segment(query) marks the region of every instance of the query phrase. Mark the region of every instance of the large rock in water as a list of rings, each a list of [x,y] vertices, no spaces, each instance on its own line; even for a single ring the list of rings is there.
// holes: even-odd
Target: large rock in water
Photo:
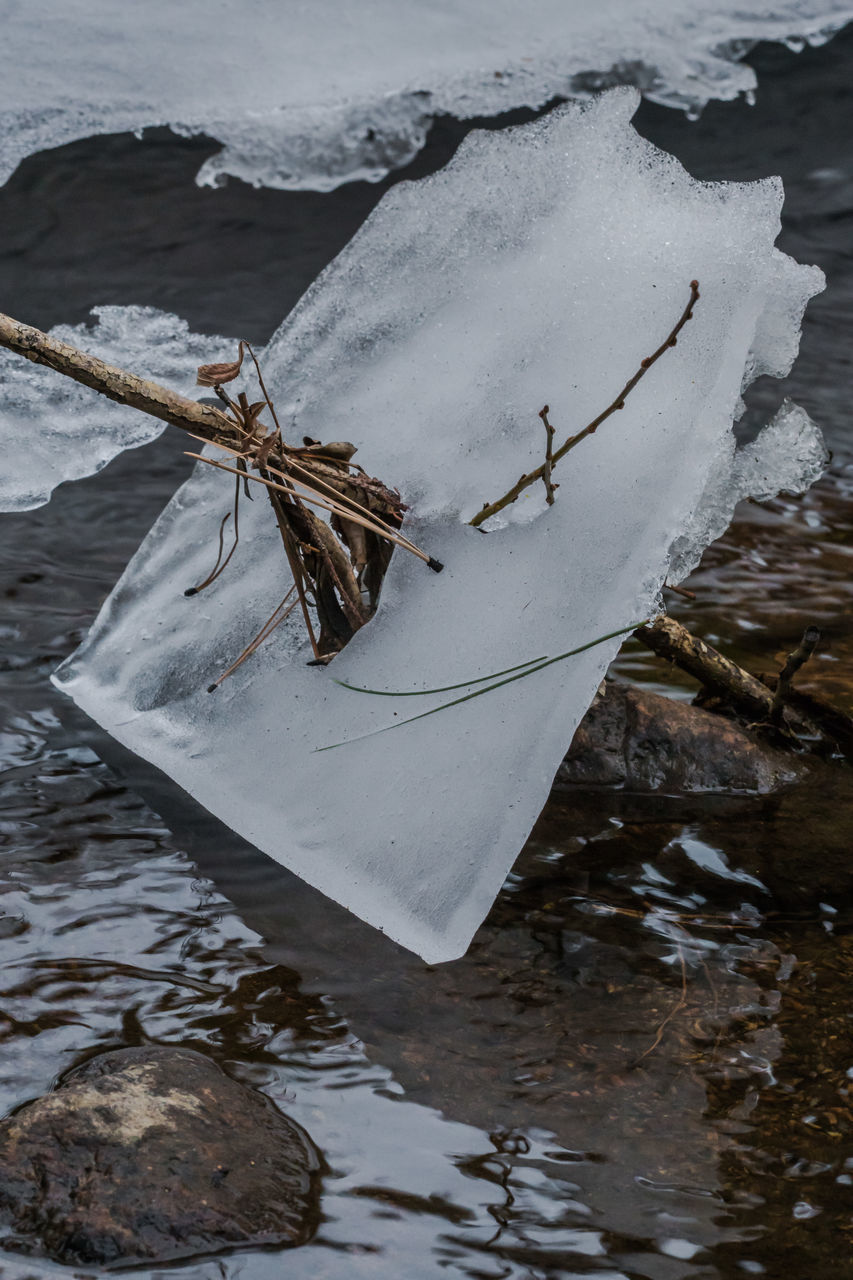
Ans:
[[[777,749],[724,716],[655,693],[644,688],[609,679],[604,682],[576,732],[570,748],[557,773],[554,787],[615,785],[634,791],[681,795],[700,792],[745,793],[767,794],[802,777],[806,766],[794,756]]]
[[[6,1232],[5,1245],[26,1252],[42,1252],[64,1264],[106,1264],[139,1260],[170,1260],[233,1246],[301,1244],[309,1238],[317,1221],[320,1159],[308,1135],[258,1094],[227,1077],[210,1059],[190,1050],[149,1047],[113,1051],[95,1058],[67,1077],[60,1087],[0,1123],[0,1220]]]

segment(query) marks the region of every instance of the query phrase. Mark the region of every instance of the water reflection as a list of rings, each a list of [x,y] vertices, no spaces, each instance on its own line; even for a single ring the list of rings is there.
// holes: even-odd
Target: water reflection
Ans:
[[[44,1091],[57,1074],[89,1054],[121,1044],[181,1043],[211,1054],[237,1076],[268,1092],[310,1131],[329,1162],[323,1224],[315,1242],[287,1258],[296,1276],[533,1276],[586,1274],[657,1278],[743,1274],[743,1262],[772,1272],[779,1243],[805,1257],[831,1248],[847,1211],[847,1012],[851,785],[846,771],[825,766],[812,785],[756,802],[740,798],[673,801],[619,794],[579,796],[550,805],[467,957],[430,970],[240,842],[143,765],[124,755],[44,689],[43,649],[71,643],[60,592],[57,613],[13,605],[12,681],[4,678],[2,910],[0,940],[4,1110]],[[281,1266],[275,1255],[260,1253],[207,1262],[180,1274],[264,1277]],[[19,1279],[27,1267],[4,1259],[0,1273]]]

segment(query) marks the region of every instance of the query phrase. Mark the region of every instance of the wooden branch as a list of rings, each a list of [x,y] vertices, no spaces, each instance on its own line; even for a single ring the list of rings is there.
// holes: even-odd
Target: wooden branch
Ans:
[[[372,616],[390,553],[389,544],[396,544],[424,561],[431,570],[439,572],[442,566],[398,531],[405,508],[398,494],[351,462],[355,447],[347,442],[311,443],[295,448],[284,443],[258,361],[250,345],[241,341],[237,361],[200,367],[199,384],[215,389],[227,411],[200,403],[119,368],[0,313],[0,344],[25,358],[59,372],[113,400],[145,412],[229,453],[237,460],[235,468],[205,457],[200,460],[235,474],[238,482],[255,481],[265,486],[281,536],[315,661],[328,662]],[[265,399],[252,405],[243,391],[233,401],[220,385],[239,375],[244,350],[249,350]],[[219,552],[213,572],[197,587],[187,590],[191,596],[211,585],[230,561],[234,548],[222,562],[224,522],[220,525]],[[258,419],[264,407],[271,413],[277,429],[269,431]],[[316,609],[321,634],[316,637],[308,602]],[[229,670],[233,670],[257,647],[253,641]],[[332,516],[331,525],[312,513],[308,504]],[[370,598],[370,605],[363,604],[362,589]],[[271,480],[268,471],[281,478],[281,484]]]
[[[540,466],[530,473],[523,474],[512,488],[497,501],[486,504],[469,523],[476,528],[510,504],[514,503],[524,490],[545,477],[547,469],[549,485],[551,468],[572,449],[597,430],[600,425],[616,411],[623,408],[626,397],[667,350],[677,344],[678,333],[692,317],[694,307],[700,296],[698,282],[694,279],[690,284],[690,298],[681,316],[667,337],[651,355],[642,360],[639,368],[608,407],[579,432],[569,438]]]
[[[734,708],[756,727],[773,735],[779,745],[809,747],[809,738],[818,740],[820,749],[825,751],[827,742],[853,762],[853,717],[812,694],[802,693],[791,685],[792,678],[813,653],[821,637],[816,627],[808,627],[801,643],[788,658],[780,675],[758,679],[690,632],[686,627],[667,616],[636,629],[634,636],[660,657],[676,665]]]
[[[127,405],[211,441],[224,440],[239,448],[245,446],[245,436],[232,419],[216,407],[199,403],[176,392],[114,366],[38,330],[0,313],[0,345],[35,363],[47,366],[117,402]]]
[[[674,663],[714,693],[727,700],[752,721],[770,723],[773,706],[773,694],[762,682],[699,638],[692,635],[688,629],[671,617],[665,616],[634,631],[634,636],[660,657]]]

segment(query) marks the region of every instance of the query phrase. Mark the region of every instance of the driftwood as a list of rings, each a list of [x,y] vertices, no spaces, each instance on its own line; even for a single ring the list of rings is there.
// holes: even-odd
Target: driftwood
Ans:
[[[668,615],[636,630],[634,635],[658,656],[673,663],[700,682],[704,688],[729,701],[735,708],[753,721],[770,723],[774,713],[774,696],[767,686],[702,640],[692,635],[687,628]]]
[[[636,630],[634,636],[661,658],[674,664],[698,681],[703,688],[698,704],[734,712],[777,746],[815,749],[822,754],[834,749],[853,761],[853,718],[815,695],[799,691],[792,685],[793,677],[813,654],[819,640],[819,633],[815,627],[807,628],[802,641],[788,657],[779,675],[753,676],[671,617],[665,616]]]
[[[6,315],[0,314],[0,344],[35,363],[47,366],[97,391],[111,400],[127,405],[212,442],[222,441],[237,449],[242,443],[242,435],[230,417],[215,407],[203,404],[116,367]]]

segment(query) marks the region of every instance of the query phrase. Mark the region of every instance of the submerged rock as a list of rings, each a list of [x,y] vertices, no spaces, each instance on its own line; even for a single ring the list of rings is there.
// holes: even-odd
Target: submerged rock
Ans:
[[[0,1122],[0,1222],[6,1230],[5,1246],[26,1252],[42,1252],[64,1264],[106,1264],[139,1260],[167,1260],[237,1246],[302,1244],[311,1236],[317,1219],[320,1158],[308,1135],[263,1097],[226,1076],[210,1059],[190,1050],[146,1046],[102,1054],[69,1075],[57,1089]]]
[[[727,718],[619,681],[606,680],[578,728],[570,748],[556,775],[555,786],[584,785],[620,785],[628,789],[678,794],[700,792],[768,793],[801,777],[804,767],[794,756],[777,750]]]

